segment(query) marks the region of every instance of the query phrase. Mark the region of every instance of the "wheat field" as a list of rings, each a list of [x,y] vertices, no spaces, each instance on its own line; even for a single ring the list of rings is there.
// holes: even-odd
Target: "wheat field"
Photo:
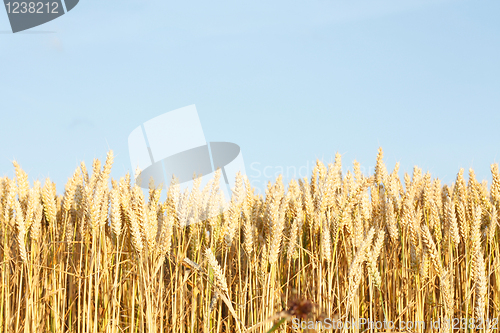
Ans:
[[[267,186],[265,196],[256,195],[247,177],[238,175],[230,201],[225,203],[217,185],[221,172],[202,189],[198,177],[191,191],[181,192],[174,179],[168,188],[165,201],[160,200],[162,190],[151,183],[149,195],[132,182],[129,174],[118,180],[109,179],[114,154],[110,151],[104,164],[95,159],[90,172],[82,162],[67,183],[63,195],[57,195],[55,184],[49,180],[29,182],[27,173],[14,161],[15,178],[0,177],[0,332],[315,332],[332,331],[324,323],[337,321],[336,330],[346,332],[449,332],[496,331],[500,314],[500,257],[497,224],[500,201],[500,177],[498,164],[491,165],[492,185],[477,181],[473,170],[459,170],[454,183],[448,186],[417,167],[401,181],[398,175],[398,163],[389,174],[383,160],[383,152],[379,148],[374,175],[363,175],[359,163],[354,162],[352,171],[342,174],[341,156],[337,154],[334,163],[326,165],[318,161],[310,177],[284,184],[281,176]],[[405,323],[405,330],[381,328],[364,322],[360,325],[338,325],[360,319],[376,322],[391,321],[396,328]],[[410,327],[408,323],[426,323],[420,326]],[[439,328],[430,325],[438,320]]]

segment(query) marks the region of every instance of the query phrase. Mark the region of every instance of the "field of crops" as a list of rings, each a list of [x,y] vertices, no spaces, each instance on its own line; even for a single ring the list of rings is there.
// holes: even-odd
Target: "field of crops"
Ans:
[[[326,166],[318,161],[310,178],[283,184],[281,177],[269,184],[264,197],[255,195],[246,176],[238,176],[230,202],[224,202],[218,187],[221,172],[203,189],[197,179],[191,192],[182,192],[174,180],[167,189],[166,200],[160,200],[160,190],[151,186],[148,195],[131,183],[130,174],[118,180],[109,179],[114,156],[110,151],[104,165],[95,160],[89,172],[82,162],[67,183],[63,196],[56,195],[56,186],[49,179],[30,183],[27,175],[15,161],[15,179],[0,178],[0,332],[265,332],[328,331],[327,323],[336,322],[340,332],[401,331],[377,327],[366,322],[391,322],[402,331],[436,332],[497,331],[500,314],[500,253],[497,223],[500,206],[500,176],[497,164],[491,166],[492,184],[478,181],[473,170],[459,170],[454,183],[447,186],[415,166],[412,175],[398,176],[398,165],[388,172],[379,149],[374,175],[363,175],[359,164],[354,161],[353,172],[342,173],[341,156],[337,153],[335,162]],[[346,325],[360,319],[363,325]],[[439,328],[430,325],[438,320]]]

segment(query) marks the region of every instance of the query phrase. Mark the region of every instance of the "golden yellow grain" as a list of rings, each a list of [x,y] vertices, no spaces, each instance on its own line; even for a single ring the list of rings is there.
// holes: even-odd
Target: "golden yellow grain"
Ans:
[[[122,191],[120,199],[126,219],[128,223],[128,227],[130,231],[131,236],[131,242],[134,248],[139,255],[143,255],[142,254],[144,247],[143,240],[143,236],[136,211],[135,211],[134,207],[138,205],[136,199],[132,199],[133,197],[129,191]]]
[[[24,214],[19,201],[14,199],[14,206],[16,217],[17,236],[16,238],[18,246],[19,254],[23,263],[27,264],[28,260],[28,256],[27,254],[25,241],[26,233],[26,226],[24,218]]]
[[[165,217],[163,217],[163,222],[159,240],[160,248],[160,252],[164,255],[168,254],[170,252],[171,248],[173,231],[174,223],[174,216],[171,214],[169,214]]]
[[[367,258],[367,251],[371,245],[375,234],[375,229],[372,227],[368,232],[364,239],[362,244],[358,250],[349,268],[348,279],[348,291],[346,299],[346,309],[349,310],[352,304],[353,299],[361,281],[362,275],[362,265]]]
[[[387,178],[387,170],[383,161],[383,151],[381,147],[379,147],[377,157],[375,169],[375,180],[376,184],[382,184],[380,183],[386,184]]]
[[[422,239],[426,252],[432,263],[434,268],[436,271],[437,275],[441,275],[443,271],[443,267],[440,260],[440,256],[437,250],[435,243],[427,225],[423,224],[421,228],[422,230]]]
[[[120,197],[120,193],[118,188],[114,189],[112,189],[110,193],[111,209],[111,227],[115,235],[118,237],[120,236],[122,229],[122,219],[121,212]]]
[[[63,202],[64,202],[63,208],[66,213],[69,212],[74,201],[74,197],[76,190],[77,186],[79,183],[79,176],[81,172],[79,167],[78,166],[72,177],[68,181],[66,185],[65,190]]]
[[[28,176],[25,171],[21,169],[20,165],[16,162],[18,161],[13,161],[13,164],[15,168],[17,187],[18,187],[18,191],[19,199],[23,205],[26,205],[26,202],[28,194],[29,187]]]
[[[452,284],[453,275],[451,271],[445,270],[440,277],[440,285],[444,308],[443,326],[441,328],[440,332],[446,333],[450,331],[453,318],[454,318],[454,292]]]
[[[268,203],[267,212],[267,221],[269,233],[268,232],[267,242],[269,249],[269,263],[274,264],[278,259],[282,241],[285,222],[285,215],[284,210],[288,203],[284,201],[283,195],[279,181],[278,180],[274,188]]]
[[[490,192],[491,198],[493,202],[497,207],[498,210],[500,203],[500,177],[499,168],[497,163],[491,165],[492,182]]]
[[[41,199],[41,185],[39,181],[36,181],[33,189],[33,198],[34,212],[33,221],[30,230],[30,235],[32,240],[36,242],[40,239],[42,232],[43,205]]]
[[[497,222],[497,211],[495,206],[493,206],[491,210],[490,218],[490,222],[488,228],[488,240],[490,244],[491,245],[492,245],[496,238]]]
[[[55,198],[53,194],[53,191],[52,182],[47,178],[43,187],[42,192],[42,199],[44,207],[45,217],[49,224],[55,224],[56,222],[56,216],[57,210]]]
[[[381,288],[382,278],[379,271],[377,266],[377,262],[383,246],[384,245],[385,233],[382,229],[377,232],[377,237],[371,250],[367,255],[367,263],[368,271],[373,280],[374,285],[378,288]]]
[[[454,208],[455,206],[452,202],[450,197],[448,197],[446,202],[445,205],[445,220],[447,227],[448,228],[449,228],[452,239],[455,244],[455,245],[459,245],[461,241],[458,224]]]
[[[342,175],[340,153],[328,167],[318,160],[312,176],[284,185],[281,177],[268,185],[265,196],[255,195],[248,178],[238,175],[233,194],[227,203],[219,188],[221,169],[203,190],[199,189],[200,178],[196,178],[192,190],[181,193],[175,178],[168,188],[165,202],[160,199],[161,190],[151,184],[147,202],[140,187],[130,187],[130,173],[119,181],[109,180],[113,156],[110,151],[102,169],[99,161],[93,161],[93,174],[89,178],[83,162],[66,184],[64,196],[57,196],[53,182],[46,179],[43,188],[37,180],[31,189],[24,182],[27,176],[16,163],[16,178],[0,177],[0,294],[2,298],[0,331],[42,332],[61,331],[90,332],[107,331],[111,333],[129,331],[131,327],[150,332],[231,332],[235,331],[267,332],[278,319],[294,315],[314,321],[321,315],[341,314],[345,320],[367,316],[373,320],[418,321],[440,320],[442,333],[450,330],[447,320],[463,316],[479,319],[497,318],[500,314],[500,265],[497,229],[500,178],[497,165],[491,165],[493,182],[489,191],[486,182],[479,182],[471,169],[467,184],[460,169],[454,183],[442,186],[440,181],[414,166],[412,178],[406,173],[403,188],[397,164],[391,174],[387,175],[380,148],[375,175],[362,175],[360,163],[354,162],[354,171]],[[279,329],[291,329],[288,321]],[[370,330],[365,324],[359,331]],[[350,327],[344,333],[357,331]]]
[[[485,309],[487,298],[487,284],[486,269],[482,249],[480,249],[475,252],[473,260],[475,269],[474,280],[475,286],[476,302],[474,310],[474,317],[480,320],[485,320]]]
[[[396,222],[395,214],[394,210],[395,210],[393,201],[391,199],[386,205],[385,211],[386,223],[389,235],[392,241],[392,242],[396,243],[399,239],[399,233],[398,228]]]
[[[206,250],[205,248],[205,256],[208,262],[209,267],[213,270],[216,284],[221,290],[227,293],[229,292],[227,282],[224,274],[220,266],[211,249],[207,248]]]
[[[323,229],[321,233],[321,251],[322,259],[328,261],[326,262],[331,262],[332,258],[331,238],[330,231],[326,223],[325,223],[323,227]]]

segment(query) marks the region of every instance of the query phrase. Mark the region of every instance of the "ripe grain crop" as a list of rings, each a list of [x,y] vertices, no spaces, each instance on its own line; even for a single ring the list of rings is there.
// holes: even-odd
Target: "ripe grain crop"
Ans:
[[[398,163],[389,173],[379,149],[374,175],[363,175],[359,163],[354,162],[353,171],[342,172],[341,156],[337,154],[334,163],[326,165],[318,161],[310,178],[292,180],[286,187],[281,176],[267,186],[265,196],[256,195],[247,178],[238,174],[231,198],[225,201],[218,187],[221,171],[202,189],[197,179],[191,191],[182,192],[174,178],[167,188],[165,200],[161,200],[161,189],[150,183],[149,195],[132,182],[129,174],[118,180],[110,179],[114,153],[109,152],[104,165],[95,159],[89,174],[84,162],[77,167],[61,195],[57,195],[55,184],[48,179],[31,182],[17,161],[13,163],[15,178],[0,177],[0,332],[294,332],[293,320],[365,320],[394,323],[426,322],[415,331],[437,331],[430,323],[441,320],[440,332],[494,331],[500,314],[500,249],[499,245],[500,177],[498,164],[491,165],[492,185],[477,181],[473,170],[468,171],[468,180],[460,169],[454,183],[442,185],[440,180],[416,167],[401,180]],[[345,332],[381,331],[365,325],[341,329]]]

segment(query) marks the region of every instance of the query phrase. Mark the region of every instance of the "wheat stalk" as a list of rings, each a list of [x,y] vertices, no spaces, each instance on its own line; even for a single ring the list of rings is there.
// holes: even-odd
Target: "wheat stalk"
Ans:
[[[206,250],[205,248],[205,256],[207,260],[209,266],[212,270],[214,273],[215,281],[217,286],[223,291],[227,294],[229,292],[226,279],[224,274],[220,266],[211,249],[207,248]]]

